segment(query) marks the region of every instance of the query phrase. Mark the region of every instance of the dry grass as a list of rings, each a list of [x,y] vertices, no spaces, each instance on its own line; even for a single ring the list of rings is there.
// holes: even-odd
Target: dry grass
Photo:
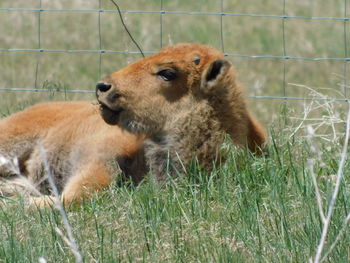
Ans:
[[[195,167],[190,168],[188,177],[176,179],[161,189],[148,179],[138,188],[115,185],[108,191],[83,205],[81,210],[67,212],[85,262],[305,262],[315,255],[323,224],[318,208],[308,162],[313,159],[313,171],[318,183],[322,204],[327,206],[334,187],[334,175],[337,171],[343,140],[345,115],[343,103],[332,101],[291,101],[252,99],[250,103],[255,115],[266,123],[271,135],[268,158],[256,159],[226,143],[229,154],[229,161],[209,175],[204,175]],[[0,117],[39,101],[72,99],[76,100],[95,99],[93,94],[60,93],[55,90],[93,89],[101,76],[115,71],[141,57],[133,54],[102,54],[100,67],[100,54],[0,52],[0,88],[48,88],[53,92],[41,93],[0,91]],[[239,73],[239,80],[246,88],[248,95],[275,96],[344,98],[349,93],[346,78],[350,67],[341,61],[305,61],[230,57]],[[55,229],[63,226],[58,212],[49,210],[27,211],[19,204],[4,207],[0,202],[0,236],[4,237],[0,243],[0,262],[16,262],[37,261],[40,256],[52,262],[73,262],[73,257]],[[160,14],[136,14],[128,13],[123,15],[129,28],[144,50],[157,51],[163,45],[187,41],[209,44],[221,49],[220,16],[162,14],[163,29],[161,42]],[[282,18],[223,16],[224,52],[238,54],[283,56],[283,43]],[[285,51],[287,56],[326,57],[344,57],[349,38],[344,40],[344,21],[285,19]],[[98,26],[98,13],[65,13],[43,12],[41,16],[41,49],[100,49]],[[34,12],[0,11],[0,48],[38,48],[38,14]],[[286,15],[344,17],[344,0],[296,0],[285,2]],[[101,49],[137,51],[122,27],[116,13],[101,13]],[[283,15],[283,1],[224,1],[224,12]],[[349,210],[349,186],[348,163],[346,163],[338,200],[330,227],[325,252],[334,240]],[[164,9],[170,11],[192,11],[221,12],[220,1],[163,0]],[[99,1],[65,0],[57,1],[42,0],[42,8],[59,8],[98,9]],[[349,236],[343,235],[327,260],[331,262],[349,262]],[[119,1],[122,9],[137,10],[160,10],[160,0]],[[2,0],[0,7],[39,7],[39,0]],[[115,9],[109,1],[101,0],[101,9]],[[285,67],[285,89],[282,87]]]
[[[115,71],[133,61],[139,59],[141,55],[102,54],[100,77],[100,54],[82,53],[76,54],[60,53],[0,52],[0,88],[39,88],[84,89],[93,90],[96,82],[103,76]],[[297,84],[310,87],[323,95],[339,98],[345,97],[344,61],[303,61],[291,60],[285,61],[285,90],[283,87],[284,61],[279,59],[231,58],[239,74],[239,80],[246,87],[247,95],[304,97],[308,95],[308,91],[293,84]],[[46,49],[90,49],[95,50],[102,49],[126,51],[137,51],[122,26],[116,13],[101,13],[101,44],[98,29],[99,13],[42,12],[40,16],[40,47]],[[130,30],[145,51],[157,51],[161,44],[165,45],[187,41],[208,44],[222,49],[220,31],[220,16],[200,15],[184,15],[168,14],[162,15],[163,31],[160,35],[160,14],[143,14],[123,13],[124,18]],[[282,56],[284,52],[283,45],[282,19],[275,18],[223,16],[224,51],[233,54]],[[321,57],[344,57],[345,52],[344,31],[344,21],[292,19],[285,19],[285,51],[288,56]],[[1,11],[0,22],[0,48],[38,48],[38,12]],[[344,17],[344,1],[340,0],[330,2],[325,0],[315,2],[315,0],[286,2],[286,14],[300,16],[323,16]],[[2,92],[1,109],[14,108],[19,104],[51,99],[57,100],[68,99],[94,99],[93,94],[39,94],[20,92]],[[259,3],[255,1],[223,1],[223,12],[283,15],[283,3],[270,0]],[[163,9],[170,11],[188,11],[221,12],[221,1],[213,2],[201,0],[190,4],[184,0],[172,1],[163,0]],[[99,9],[99,1],[67,1],[42,1],[42,8],[55,9],[65,8],[88,9]],[[281,101],[252,100],[252,107],[260,119],[268,123],[271,119],[271,112],[275,112]],[[151,1],[139,0],[119,2],[122,9],[131,10],[160,10],[160,1],[156,0]],[[5,0],[0,3],[0,7],[39,7],[40,0],[22,1]],[[101,0],[101,9],[114,9],[113,4],[106,0]],[[300,103],[291,103],[292,107],[299,112]]]

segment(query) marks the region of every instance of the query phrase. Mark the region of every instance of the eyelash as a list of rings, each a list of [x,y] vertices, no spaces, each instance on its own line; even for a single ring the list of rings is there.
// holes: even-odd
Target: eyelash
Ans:
[[[160,71],[156,74],[160,77],[165,81],[171,81],[176,79],[177,77],[177,75],[175,71],[171,69],[165,69]]]

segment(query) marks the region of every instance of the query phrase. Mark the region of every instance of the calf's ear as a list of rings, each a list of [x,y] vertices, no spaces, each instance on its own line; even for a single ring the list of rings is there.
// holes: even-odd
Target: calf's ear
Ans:
[[[205,93],[209,93],[215,89],[215,88],[220,87],[225,84],[225,78],[226,80],[228,74],[231,74],[230,69],[232,68],[232,64],[228,61],[224,59],[218,59],[209,64],[207,68],[203,73],[202,79],[201,82],[201,90]]]

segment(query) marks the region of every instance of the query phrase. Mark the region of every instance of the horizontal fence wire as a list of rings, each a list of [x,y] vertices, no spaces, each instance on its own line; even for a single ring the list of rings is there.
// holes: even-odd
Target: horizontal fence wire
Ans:
[[[163,0],[161,0],[160,10],[120,10],[121,13],[128,14],[159,14],[160,18],[161,46],[163,46],[162,39],[163,23],[162,15],[199,15],[220,16],[221,49],[222,49],[224,56],[254,59],[274,59],[286,61],[288,60],[311,61],[344,61],[344,81],[346,86],[347,81],[346,72],[347,64],[350,60],[347,50],[347,44],[346,27],[350,17],[347,17],[346,8],[344,12],[344,17],[325,17],[303,16],[286,15],[285,8],[285,0],[283,2],[283,15],[263,14],[252,14],[223,12],[223,0],[221,0],[221,12],[204,12],[182,11],[171,11],[163,10]],[[224,51],[222,18],[225,16],[250,17],[282,19],[283,41],[284,44],[282,56],[266,55],[255,55],[227,53]],[[286,55],[284,39],[284,27],[285,21],[290,19],[307,20],[317,20],[340,21],[344,22],[344,34],[345,52],[344,57],[308,57],[290,56]],[[101,38],[100,21],[99,23],[100,49],[46,49],[40,48],[40,14],[44,12],[87,13],[118,13],[118,10],[106,9],[61,9],[39,8],[0,8],[0,13],[5,11],[14,12],[37,12],[39,15],[39,48],[0,48],[0,52],[33,52],[42,53],[46,52],[53,53],[74,53],[121,54],[134,55],[141,54],[141,51],[134,51],[112,50],[101,49]],[[283,83],[283,96],[249,96],[250,98],[261,99],[295,100],[344,101],[348,101],[348,98],[342,98],[314,97],[310,98],[306,97],[292,97],[286,95],[285,86],[285,66],[284,64]],[[72,90],[56,89],[34,88],[0,88],[0,91],[18,91],[41,92],[83,93],[94,93],[94,91],[88,90]],[[151,55],[157,53],[157,51],[143,51],[144,54]],[[99,7],[101,7],[101,2],[99,1]],[[343,1],[346,6],[346,0]],[[100,57],[100,66],[101,64],[101,55]]]
[[[284,100],[303,100],[324,101],[332,101],[345,102],[349,102],[350,100],[350,99],[344,98],[340,98],[318,97],[297,97],[277,96],[248,96],[248,98],[257,99],[263,99]],[[36,88],[0,88],[0,91],[16,91],[25,92],[23,91],[30,92],[43,92],[64,93],[82,93],[93,94],[96,92],[92,90],[74,90],[56,89],[52,88],[48,89]]]
[[[100,49],[92,50],[88,49],[84,50],[76,49],[10,49],[0,48],[0,52],[39,52],[62,53],[104,53],[127,54],[142,54],[138,51],[129,51],[107,50]],[[240,54],[224,53],[224,56],[233,57],[249,58],[256,59],[280,59],[291,60],[314,61],[350,61],[350,57],[318,57],[314,58],[310,57],[286,56],[261,55],[250,55]],[[143,51],[144,54],[150,55],[158,53],[158,51]]]
[[[226,16],[230,16],[253,17],[278,18],[289,19],[289,18],[293,19],[314,20],[330,20],[345,21],[349,21],[350,19],[349,17],[319,17],[299,16],[281,15],[259,14],[247,14],[239,13],[217,12],[200,12],[178,11],[170,11],[160,10],[156,11],[138,10],[121,10],[120,9],[121,13],[148,14],[163,14],[186,15],[207,15]],[[54,9],[32,8],[0,8],[0,11],[20,11],[43,12],[61,12],[92,13],[107,12],[114,13],[118,13],[118,10],[102,9]]]

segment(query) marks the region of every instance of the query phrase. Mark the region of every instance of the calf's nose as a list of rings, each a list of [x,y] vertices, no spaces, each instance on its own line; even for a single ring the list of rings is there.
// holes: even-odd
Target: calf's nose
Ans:
[[[112,86],[113,85],[104,82],[100,82],[98,83],[97,83],[96,87],[96,91],[103,92],[107,92]]]

